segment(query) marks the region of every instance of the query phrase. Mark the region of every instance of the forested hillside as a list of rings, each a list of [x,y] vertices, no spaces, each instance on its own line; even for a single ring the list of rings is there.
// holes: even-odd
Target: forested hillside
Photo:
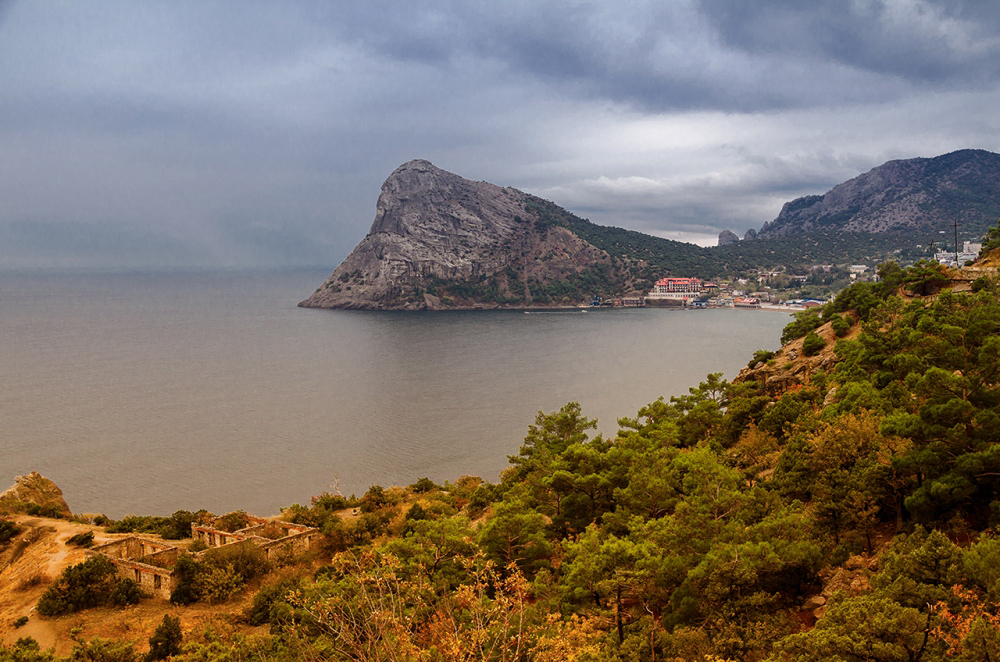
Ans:
[[[762,269],[787,269],[793,272],[818,264],[846,264],[853,263],[876,264],[891,260],[910,261],[929,256],[929,246],[933,240],[940,250],[943,244],[938,229],[908,229],[881,233],[853,232],[838,230],[815,230],[763,240],[742,241],[724,246],[704,248],[620,228],[596,225],[540,198],[529,197],[527,207],[536,213],[544,223],[566,227],[578,236],[622,262],[641,262],[630,266],[635,276],[643,279],[642,286],[650,285],[665,274],[698,276],[704,278],[730,277]],[[614,290],[620,284],[610,283],[607,289]],[[979,230],[972,238],[980,238]]]
[[[1000,542],[993,533],[1000,520],[1000,307],[996,278],[987,275],[953,289],[954,279],[937,264],[921,263],[907,270],[883,265],[881,282],[855,284],[823,310],[804,313],[791,324],[779,353],[759,352],[735,384],[713,374],[686,395],[652,403],[620,422],[615,437],[593,436],[594,424],[575,402],[538,416],[497,484],[466,477],[441,487],[424,478],[405,488],[372,487],[360,500],[322,494],[309,506],[290,506],[284,517],[322,528],[325,546],[319,558],[295,560],[229,595],[256,595],[226,631],[183,630],[184,647],[174,660],[292,659],[299,660],[1000,660]],[[183,601],[218,599],[219,568],[192,564]],[[0,660],[50,660],[27,642],[0,653]],[[81,641],[80,654],[100,643]]]

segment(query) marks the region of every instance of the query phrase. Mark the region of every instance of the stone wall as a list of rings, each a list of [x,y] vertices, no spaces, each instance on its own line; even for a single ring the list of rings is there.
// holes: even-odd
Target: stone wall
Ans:
[[[264,549],[268,562],[283,556],[293,556],[305,553],[318,547],[320,535],[318,530],[307,527],[306,531],[292,534],[283,538],[265,543],[260,546]]]
[[[246,516],[250,525],[234,532],[228,532],[211,526],[192,524],[192,539],[201,541],[210,548],[220,547],[246,540],[264,549],[269,561],[285,553],[292,555],[300,554],[316,548],[319,542],[319,531],[313,527],[253,516]],[[271,537],[275,531],[283,536],[279,538]]]
[[[130,536],[115,540],[88,550],[88,554],[105,556],[117,567],[119,576],[136,581],[143,592],[168,600],[177,583],[172,567],[184,550],[166,542],[135,536]],[[315,528],[270,519],[248,516],[249,526],[233,533],[208,526],[192,524],[192,538],[212,548],[247,542],[262,549],[268,561],[274,561],[284,556],[292,556],[304,553],[319,546],[320,534]],[[263,537],[258,533],[285,534],[279,538]]]
[[[200,541],[209,547],[219,547],[246,539],[246,536],[236,532],[229,532],[207,526],[192,524],[192,537],[194,541]]]
[[[92,552],[103,554],[113,559],[135,559],[177,549],[172,545],[164,542],[133,536],[113,541],[93,548]]]
[[[164,599],[168,599],[176,585],[176,580],[173,575],[172,565],[181,554],[181,550],[169,544],[134,536],[130,536],[88,550],[89,555],[104,555],[115,565],[121,578],[134,580],[143,592]]]

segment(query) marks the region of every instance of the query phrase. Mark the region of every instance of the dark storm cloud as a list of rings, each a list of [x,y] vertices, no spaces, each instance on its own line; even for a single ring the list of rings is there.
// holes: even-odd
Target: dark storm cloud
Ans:
[[[884,100],[929,83],[945,86],[995,82],[1000,71],[999,12],[992,3],[844,0],[816,3],[787,0],[768,2],[733,2],[729,0],[705,0],[699,3],[671,2],[582,3],[578,2],[513,2],[502,5],[435,0],[402,4],[384,1],[364,3],[328,18],[331,29],[393,59],[440,64],[467,57],[495,59],[516,71],[582,92],[631,102],[648,109],[720,108],[732,111],[808,106],[863,99]]]
[[[776,0],[769,2],[735,3],[724,0],[703,0],[704,13],[727,46],[755,54],[804,56],[815,60],[837,63],[862,71],[899,78],[914,84],[937,83],[949,87],[959,84],[995,82],[1000,72],[1000,44],[997,39],[1000,17],[996,3],[953,1],[929,3],[913,1],[880,2],[872,0],[833,0],[817,3],[805,3],[794,0]]]
[[[795,195],[819,193],[890,158],[929,156],[964,147],[1000,148],[997,107],[1000,13],[992,3],[852,0],[801,2],[508,0],[502,3],[438,0],[335,2],[8,3],[0,0],[0,199],[0,233],[6,242],[0,264],[67,260],[75,245],[86,263],[282,264],[338,262],[369,228],[381,180],[405,160],[421,157],[460,174],[539,193],[598,222],[707,242],[720,230],[759,227]]]

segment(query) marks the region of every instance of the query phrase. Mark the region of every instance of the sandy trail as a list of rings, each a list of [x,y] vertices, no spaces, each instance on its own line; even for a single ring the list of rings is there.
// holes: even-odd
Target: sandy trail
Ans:
[[[51,582],[68,566],[83,561],[85,557],[85,549],[65,545],[65,541],[71,536],[88,531],[94,531],[96,536],[102,536],[103,531],[96,527],[63,520],[40,517],[23,516],[15,519],[18,524],[26,529],[14,542],[25,537],[29,540],[34,539],[13,563],[0,570],[0,637],[5,644],[12,644],[22,637],[33,637],[43,649],[54,648],[58,654],[68,653],[72,642],[60,642],[55,622],[40,619],[35,610],[38,600]],[[39,574],[49,579],[25,588],[19,588]],[[22,616],[28,616],[28,623],[18,628],[13,627],[14,622]]]

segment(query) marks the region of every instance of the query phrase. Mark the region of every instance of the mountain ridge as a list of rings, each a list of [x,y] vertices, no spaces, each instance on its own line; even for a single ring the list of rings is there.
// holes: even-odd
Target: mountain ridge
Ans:
[[[800,197],[785,204],[777,218],[740,238],[724,231],[725,245],[704,248],[616,227],[597,225],[577,216],[554,203],[513,188],[463,178],[420,158],[400,165],[385,181],[377,202],[375,218],[367,235],[312,295],[298,304],[303,307],[390,310],[550,307],[586,303],[593,297],[643,295],[661,276],[727,277],[753,270],[835,263],[877,263],[890,259],[915,259],[926,255],[925,247],[958,219],[963,239],[978,239],[1000,215],[1000,154],[979,150],[962,150],[937,157],[890,161],[837,186],[825,194]]]
[[[878,234],[893,231],[935,227],[943,221],[957,220],[982,234],[1000,215],[1000,154],[978,149],[964,149],[935,157],[892,160],[836,186],[824,194],[804,196],[787,202],[774,220],[764,224],[757,234],[758,240],[822,229]]]

